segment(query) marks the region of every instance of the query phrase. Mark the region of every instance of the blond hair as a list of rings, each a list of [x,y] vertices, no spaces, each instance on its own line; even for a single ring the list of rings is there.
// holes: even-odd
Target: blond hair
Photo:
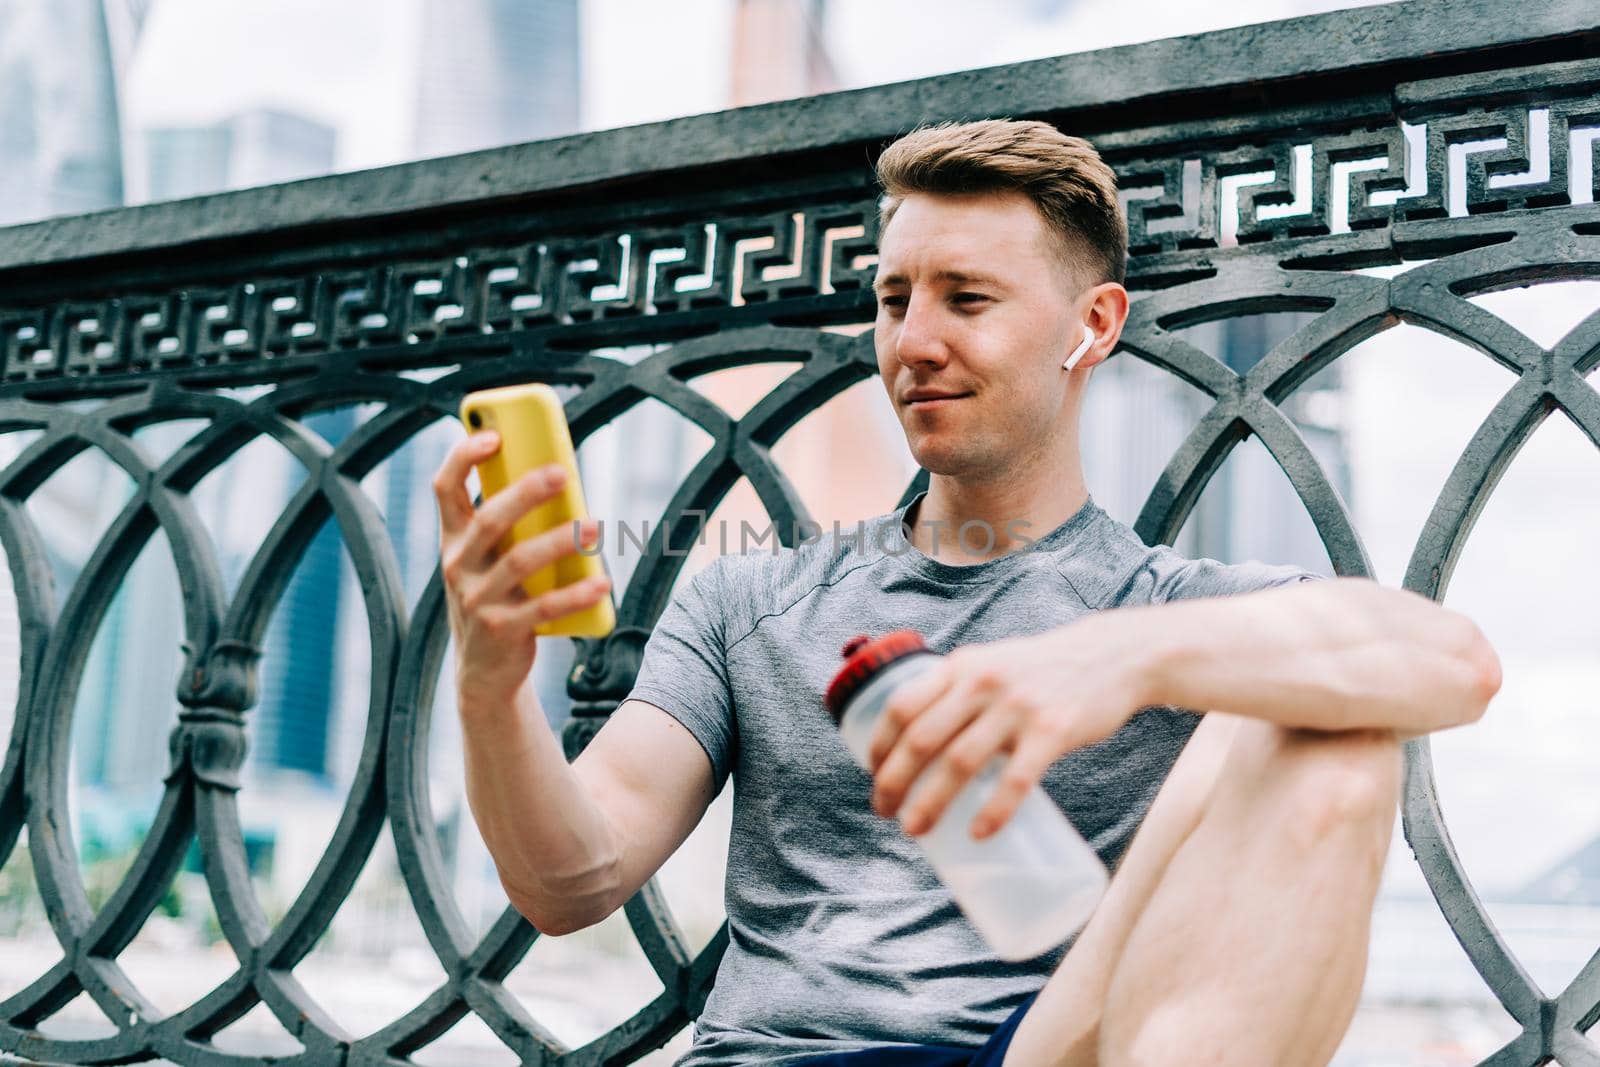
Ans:
[[[924,126],[894,141],[879,157],[875,171],[885,194],[880,211],[881,227],[886,227],[903,198],[914,193],[955,195],[1007,191],[1023,192],[1034,203],[1057,239],[1062,260],[1070,268],[1084,262],[1094,276],[1089,283],[1124,281],[1127,252],[1126,218],[1117,194],[1115,174],[1087,140],[1067,135],[1045,122],[1000,119]]]

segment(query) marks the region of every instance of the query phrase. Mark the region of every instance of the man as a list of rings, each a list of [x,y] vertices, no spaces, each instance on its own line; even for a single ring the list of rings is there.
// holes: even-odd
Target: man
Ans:
[[[464,486],[467,470],[498,446],[481,434],[454,449],[436,478],[471,805],[513,904],[546,934],[578,930],[621,906],[684,839],[729,776],[736,782],[726,894],[732,938],[685,1064],[903,1063],[1000,1065],[1326,1064],[1348,1024],[1362,984],[1371,908],[1392,829],[1404,738],[1477,719],[1500,684],[1498,658],[1472,622],[1417,595],[1357,579],[1316,580],[1292,567],[1228,566],[1147,546],[1089,499],[1078,454],[1079,413],[1092,368],[1111,354],[1126,318],[1125,227],[1111,172],[1088,144],[1041,123],[994,121],[921,129],[890,146],[878,164],[885,191],[875,340],[881,378],[930,489],[904,509],[871,521],[865,538],[831,538],[774,555],[724,556],[689,581],[657,624],[632,694],[569,769],[528,684],[534,625],[605,596],[603,581],[525,600],[518,579],[575,547],[571,531],[556,531],[498,558],[493,547],[515,518],[555,490],[551,475],[536,473],[474,512]],[[963,919],[909,837],[929,829],[953,794],[997,752],[1008,756],[1000,787],[971,830],[991,834],[1040,780],[1115,872],[1105,898],[1071,947],[1020,965],[998,961]],[[850,635],[918,628],[944,663],[897,693],[873,746],[872,778],[852,763],[819,701]]]

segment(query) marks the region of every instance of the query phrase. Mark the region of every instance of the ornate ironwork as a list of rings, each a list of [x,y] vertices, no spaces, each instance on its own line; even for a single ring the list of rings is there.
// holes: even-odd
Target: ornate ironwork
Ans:
[[[1600,359],[1600,313],[1546,350],[1466,298],[1528,282],[1600,275],[1599,129],[1600,17],[1586,0],[1551,0],[1512,19],[1482,0],[1427,1],[1339,13],[341,177],[0,231],[0,429],[39,435],[0,475],[0,530],[21,616],[20,700],[0,776],[0,863],[23,832],[63,960],[0,1006],[0,1050],[55,1062],[247,1063],[209,1040],[261,1001],[302,1045],[297,1062],[400,1063],[472,1011],[528,1063],[624,1063],[663,1043],[700,1010],[724,941],[692,955],[653,884],[625,912],[664,992],[588,1046],[566,1050],[501,985],[538,934],[512,912],[476,939],[453,902],[428,810],[425,742],[447,634],[438,575],[410,606],[378,511],[357,483],[420,429],[453,413],[464,391],[527,379],[577,386],[567,411],[578,441],[650,398],[705,430],[714,444],[674,493],[665,516],[710,511],[742,476],[784,532],[809,518],[770,450],[808,412],[875,371],[870,335],[847,337],[822,327],[869,320],[876,216],[865,153],[918,121],[989,114],[1041,116],[1093,139],[1117,169],[1129,206],[1134,308],[1121,349],[1200,388],[1214,403],[1161,476],[1136,525],[1147,541],[1171,541],[1231,448],[1255,434],[1287,473],[1342,575],[1371,571],[1349,511],[1280,404],[1360,341],[1404,321],[1460,340],[1518,375],[1451,472],[1414,554],[1405,585],[1440,599],[1472,524],[1519,446],[1558,407],[1600,447],[1600,400],[1584,377]],[[237,801],[262,637],[297,561],[330,515],[359,574],[372,650],[370,706],[359,769],[327,853],[283,918],[269,920],[248,879]],[[158,531],[173,551],[183,592],[185,656],[164,799],[130,871],[106,903],[91,908],[68,830],[69,737],[74,698],[93,636],[129,566]],[[419,920],[448,977],[434,993],[367,1038],[347,1035],[293,975],[346,898],[387,821]],[[1600,1017],[1600,954],[1557,995],[1539,989],[1490,921],[1450,844],[1423,739],[1410,744],[1405,829],[1444,914],[1489,987],[1523,1029],[1489,1064],[1600,1063],[1586,1030]],[[240,961],[238,972],[177,1014],[163,1015],[118,964],[195,841],[223,933]],[[276,439],[308,472],[230,597],[188,494],[205,477],[258,438]],[[692,526],[660,526],[621,601],[615,635],[579,644],[569,753],[628,692],[650,627],[663,608]],[[27,500],[55,471],[94,448],[130,476],[136,489],[59,603]],[[1316,313],[1242,376],[1180,338],[1179,327],[1264,311]],[[715,370],[767,360],[804,364],[744,416],[734,419],[686,383]],[[83,992],[116,1024],[115,1035],[80,1041],[42,1036],[37,1025]],[[301,424],[307,414],[361,402],[382,409],[333,447]],[[137,428],[185,418],[205,426],[160,462],[132,438]],[[601,351],[630,342],[667,346],[632,364]],[[1387,280],[1354,271],[1407,259],[1432,261]],[[224,388],[268,385],[248,400]]]

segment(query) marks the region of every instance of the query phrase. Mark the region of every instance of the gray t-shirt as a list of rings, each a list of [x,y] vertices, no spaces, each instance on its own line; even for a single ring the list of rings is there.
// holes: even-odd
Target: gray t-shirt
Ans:
[[[1315,576],[1295,567],[1188,560],[1163,545],[1152,548],[1090,501],[1060,526],[1019,551],[971,566],[934,561],[906,541],[901,524],[909,506],[799,548],[719,557],[682,587],[652,632],[631,697],[655,704],[679,720],[707,751],[719,790],[731,774],[735,787],[725,895],[731,940],[682,1066],[786,1064],[811,1056],[902,1042],[978,1046],[1056,967],[1062,948],[1020,965],[997,958],[961,914],[911,838],[869,809],[870,777],[850,758],[821,699],[850,636],[916,628],[935,652],[1053,629],[1100,609],[1247,592]],[[1109,739],[1061,758],[1042,784],[1110,867],[1120,858],[1199,717],[1174,707],[1145,709]]]

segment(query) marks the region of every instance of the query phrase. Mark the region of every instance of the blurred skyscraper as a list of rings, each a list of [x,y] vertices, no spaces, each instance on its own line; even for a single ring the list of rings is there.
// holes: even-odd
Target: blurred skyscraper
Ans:
[[[1327,553],[1306,510],[1294,497],[1291,484],[1256,441],[1255,448],[1218,472],[1212,502],[1203,498],[1196,517],[1208,548],[1202,554],[1232,561],[1254,559],[1317,566]],[[1343,364],[1336,363],[1300,387],[1282,406],[1346,504],[1352,498],[1352,482],[1343,416]],[[1276,345],[1318,317],[1311,313],[1287,312],[1233,318],[1218,325],[1217,354],[1234,371],[1243,376]]]
[[[175,710],[173,691],[182,607],[171,563],[151,552],[132,569],[107,621],[107,669],[117,677],[116,701],[82,702],[86,722],[99,712],[105,716],[104,729],[82,732],[80,759],[87,782],[118,791],[152,786],[151,765],[161,766]],[[249,761],[253,772],[293,771],[321,780],[327,773],[329,697],[337,678],[333,633],[339,594],[339,547],[332,531],[323,530],[308,549],[267,629],[257,705],[251,712]],[[274,110],[248,111],[207,126],[151,130],[145,134],[148,197],[169,200],[325,173],[334,165],[336,131],[306,118]],[[226,583],[235,583],[256,547],[251,536],[266,528],[294,485],[281,453],[247,450],[229,462],[215,491],[196,498],[201,518],[212,535]],[[161,458],[195,430],[193,426],[157,426],[140,435]],[[319,417],[338,421],[337,434],[349,419],[347,411]]]
[[[63,0],[51,3],[0,0],[0,225],[121,205],[123,195],[121,128],[111,26],[101,0]]]
[[[578,130],[580,81],[578,0],[422,0],[422,40],[413,146],[418,157],[447,155],[568,134]]]
[[[1097,503],[1130,524],[1136,519],[1162,471],[1212,404],[1210,400],[1186,383],[1123,352],[1095,369],[1084,405],[1082,441],[1088,483]],[[1326,553],[1303,505],[1299,504],[1285,476],[1253,437],[1237,446],[1207,485],[1174,545],[1183,554],[1235,562],[1254,559],[1327,570]],[[1283,406],[1341,495],[1349,501],[1352,484],[1343,430],[1338,421],[1340,373],[1337,366],[1302,386]],[[1299,313],[1271,313],[1202,324],[1179,331],[1183,338],[1243,375],[1274,346],[1315,317]]]
[[[150,200],[169,200],[246,187],[285,182],[329,173],[334,167],[337,130],[309,118],[277,110],[261,109],[241,113],[209,126],[152,129],[145,134]]]
[[[746,106],[770,101],[834,91],[841,86],[821,30],[826,16],[826,0],[740,0],[736,3],[730,96],[731,106]]]
[[[273,615],[263,644],[258,705],[253,712],[251,762],[259,771],[299,773],[321,783],[336,774],[329,761],[337,723],[335,698],[343,671],[365,667],[361,649],[339,640],[340,609],[360,611],[359,603],[350,603],[343,579],[345,566],[340,530],[330,517],[307,547]],[[355,409],[345,407],[305,417],[304,424],[336,446],[356,425]],[[280,510],[304,479],[297,471],[276,502]]]
[[[124,144],[119,83],[149,7],[147,0],[61,0],[52,3],[0,0],[0,226],[120,206],[124,195]],[[131,759],[164,758],[164,734],[152,745],[132,731],[119,712],[137,702],[141,679],[166,672],[166,707],[170,714],[174,675],[164,668],[176,660],[179,636],[172,633],[168,656],[138,662],[116,654],[126,637],[128,592],[124,590],[101,628],[101,653],[91,658],[79,686],[80,716],[75,733],[90,744],[77,752],[78,773],[89,782],[105,780],[111,751],[125,751]],[[101,457],[73,461],[30,498],[29,511],[42,529],[56,579],[58,602],[70,592],[69,583],[94,549],[93,536],[127,500],[128,481]],[[0,674],[0,700],[7,709],[0,730],[9,731],[10,710],[16,703],[17,625],[12,589],[6,580],[0,611],[0,655],[7,666]],[[21,450],[23,434],[0,441],[0,459],[8,460]]]

